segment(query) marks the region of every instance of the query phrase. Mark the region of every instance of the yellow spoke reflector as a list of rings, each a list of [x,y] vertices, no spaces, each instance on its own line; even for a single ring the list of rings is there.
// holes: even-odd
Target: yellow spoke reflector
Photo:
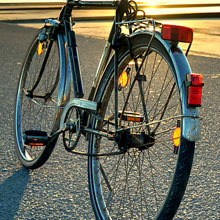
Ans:
[[[174,130],[172,140],[173,138],[173,143],[175,147],[179,147],[180,145],[180,141],[181,131],[180,127],[176,127]]]
[[[128,83],[129,79],[128,75],[126,71],[122,72],[119,78],[119,83],[122,88],[126,87]]]
[[[41,55],[43,52],[43,43],[41,42],[39,42],[38,47],[38,55]]]

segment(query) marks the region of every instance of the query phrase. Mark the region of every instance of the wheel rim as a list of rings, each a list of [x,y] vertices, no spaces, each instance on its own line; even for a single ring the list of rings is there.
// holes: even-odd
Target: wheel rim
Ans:
[[[57,105],[58,93],[59,67],[59,53],[57,43],[53,43],[53,44],[45,69],[42,77],[38,86],[34,91],[34,95],[39,96],[31,100],[27,96],[28,91],[32,89],[35,82],[39,74],[40,68],[46,53],[46,48],[41,55],[37,55],[38,40],[36,39],[25,62],[19,84],[18,89],[16,103],[16,111],[15,126],[16,138],[19,154],[22,160],[32,163],[32,162],[37,160],[41,156],[45,149],[45,146],[41,146],[33,147],[24,145],[23,138],[23,134],[25,130],[36,130],[45,131],[50,134],[54,126],[54,118],[56,114],[57,110],[56,105]],[[49,93],[53,93],[49,97],[39,98],[40,96],[44,96]]]
[[[98,218],[105,219],[111,218],[114,219],[151,219],[156,216],[165,200],[172,180],[176,165],[177,155],[173,153],[172,137],[172,133],[177,124],[177,120],[167,121],[152,125],[150,130],[155,132],[155,144],[147,150],[140,151],[139,149],[131,148],[126,154],[118,156],[101,158],[91,158],[91,174],[90,178],[91,190],[91,196],[95,211]],[[145,100],[147,107],[147,115],[149,122],[164,119],[181,115],[179,103],[179,94],[173,76],[172,71],[164,56],[162,56],[156,49],[146,58],[143,70],[146,74],[146,81],[141,82],[144,89]],[[136,93],[131,94],[128,101],[126,101],[126,95],[131,87],[134,78],[131,72],[129,85],[119,94],[119,99],[125,101],[119,101],[119,110],[123,109],[127,111],[137,112],[145,115],[141,101],[141,96]],[[102,96],[103,108],[101,115],[106,118],[113,115],[114,109],[111,105],[115,102],[111,94],[113,87],[111,84]],[[104,148],[108,152],[117,151],[118,145],[112,146],[113,142],[106,139],[98,140],[94,136],[92,142],[95,147],[90,151],[94,153],[102,152]],[[127,122],[119,121],[120,126],[130,126],[133,122]],[[123,64],[127,62],[126,57],[125,59],[119,72],[123,72],[126,68]],[[136,69],[133,60],[129,65],[132,71]],[[134,86],[134,91],[138,91],[139,86],[137,81]],[[140,128],[136,132],[147,132],[146,129]],[[122,105],[127,102],[126,106]],[[102,127],[102,125],[97,126]]]

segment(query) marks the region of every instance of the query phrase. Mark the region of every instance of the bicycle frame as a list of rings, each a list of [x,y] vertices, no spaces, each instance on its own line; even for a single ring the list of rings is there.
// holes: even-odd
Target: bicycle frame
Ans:
[[[113,7],[117,6],[118,2],[112,1],[114,2],[108,1],[95,1],[91,2],[81,1],[68,1],[66,7],[65,5],[63,9],[60,16],[59,21],[63,23],[65,32],[65,39],[67,46],[69,67],[71,72],[72,72],[73,81],[74,97],[78,98],[82,98],[84,95],[79,64],[77,49],[75,33],[72,29],[72,25],[71,16],[72,11],[75,6],[89,6],[98,7],[96,6],[104,7],[102,6],[107,7],[111,6]],[[110,46],[111,42],[116,31],[115,30],[115,22],[114,22],[108,41],[109,42],[106,46],[98,68],[94,82],[92,87],[92,91],[90,97],[91,100],[94,92],[94,89],[98,83],[98,81],[100,78],[102,71],[103,71],[108,59],[111,51]],[[118,8],[116,12],[116,16],[118,13],[118,21],[122,20],[123,14],[126,9],[127,8],[123,6],[126,6],[128,2],[127,0],[122,0],[122,2]]]
[[[122,21],[123,16],[128,6],[128,0],[122,0],[119,5],[117,1],[113,2],[108,1],[96,2],[90,2],[72,1],[68,1],[66,6],[64,6],[59,19],[59,22],[63,23],[65,32],[65,37],[62,44],[59,39],[59,45],[62,47],[66,42],[67,48],[68,59],[64,62],[67,63],[67,69],[66,76],[61,76],[63,82],[64,81],[62,78],[66,78],[65,83],[65,88],[69,88],[71,79],[70,75],[72,75],[73,82],[74,98],[83,98],[84,95],[82,82],[81,77],[81,72],[79,66],[79,62],[77,48],[75,33],[72,29],[71,13],[73,9],[76,5],[89,6],[105,6],[117,7],[116,14],[108,40],[106,44],[98,67],[88,100],[93,100],[94,94],[98,84],[106,65],[107,65],[111,52],[112,48],[110,47],[117,44],[117,36],[119,36],[119,32],[116,23]],[[115,111],[115,119],[116,131],[117,129],[118,112],[117,101],[117,88],[116,84],[118,80],[117,77],[118,73],[118,69],[117,65],[118,61],[117,55],[118,51],[116,47],[115,49],[115,104],[116,102]],[[91,102],[86,101],[84,108],[92,110],[96,110],[96,106]],[[78,102],[81,102],[76,105],[80,107],[82,104],[82,100]],[[64,97],[68,95],[66,92],[62,93],[60,94],[64,94]],[[49,23],[56,23],[54,20]],[[68,89],[64,89],[64,91],[68,91]],[[77,102],[75,99],[75,105]]]
[[[143,18],[139,17],[141,11],[133,0],[109,1],[74,1],[68,0],[57,20],[53,19],[46,20],[44,26],[35,37],[27,53],[21,72],[18,84],[15,111],[15,125],[16,151],[23,166],[29,169],[35,169],[41,166],[47,161],[53,150],[61,133],[64,149],[70,153],[88,157],[88,174],[90,197],[96,219],[124,218],[123,219],[149,218],[157,215],[156,219],[166,218],[171,219],[175,215],[184,194],[192,165],[195,142],[200,137],[198,108],[201,104],[202,90],[203,83],[201,74],[192,74],[186,56],[178,45],[179,41],[189,43],[189,49],[193,39],[193,32],[191,28],[162,24],[151,19],[147,19],[143,10]],[[77,6],[86,6],[116,7],[116,15],[97,70],[88,99],[84,99],[84,93],[77,48],[76,38],[71,17],[72,11]],[[73,98],[69,95],[73,86]],[[89,141],[87,149],[84,141]],[[129,33],[123,31],[124,26]]]
[[[114,77],[115,87],[114,85],[115,93],[115,131],[117,131],[118,109],[117,103],[118,85],[117,87],[118,79],[118,59],[117,36],[119,34],[118,25],[122,20],[125,11],[128,4],[128,0],[122,0],[120,3],[107,1],[96,2],[68,1],[66,6],[63,9],[59,21],[63,23],[65,32],[65,36],[61,34],[58,34],[58,40],[60,48],[60,53],[63,54],[65,50],[64,45],[67,45],[67,58],[63,58],[66,56],[61,56],[63,60],[61,60],[60,70],[62,85],[59,92],[59,106],[63,105],[61,99],[66,97],[70,94],[68,93],[71,83],[71,74],[73,79],[74,99],[70,101],[69,106],[73,106],[83,108],[91,111],[96,112],[97,108],[97,103],[93,102],[93,99],[104,70],[109,60],[110,55],[113,47],[115,56],[114,59],[115,72]],[[117,7],[115,19],[108,39],[104,48],[99,65],[97,69],[88,100],[81,99],[84,96],[78,57],[75,33],[72,29],[71,13],[75,6],[94,6]],[[168,41],[163,40],[160,35],[155,30],[151,31],[141,31],[142,34],[147,34],[152,36],[151,41],[155,38],[161,42],[171,57],[177,71],[177,76],[176,77],[182,102],[183,115],[182,115],[184,126],[184,130],[182,130],[183,137],[190,141],[197,141],[200,137],[200,129],[198,112],[197,108],[188,108],[187,103],[186,89],[185,82],[186,74],[192,73],[187,60],[179,46],[177,51],[172,51],[172,44]],[[59,132],[64,129],[64,116],[62,116]],[[128,36],[131,38],[140,33],[141,32],[136,32]],[[49,22],[53,25],[56,21]],[[88,131],[91,133],[98,132],[96,131]],[[150,41],[148,49],[149,50],[151,43]],[[66,65],[66,71],[64,71],[64,67]],[[53,135],[56,136],[57,132]],[[106,136],[101,134],[99,135]]]

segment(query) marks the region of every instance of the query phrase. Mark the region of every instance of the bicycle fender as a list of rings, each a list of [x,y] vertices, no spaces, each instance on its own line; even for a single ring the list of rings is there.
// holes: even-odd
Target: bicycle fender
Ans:
[[[191,74],[192,72],[186,57],[185,55],[181,49],[178,45],[174,45],[172,42],[165,40],[161,39],[161,35],[159,32],[155,32],[155,36],[154,38],[160,42],[166,50],[170,57],[173,63],[175,69],[176,79],[177,82],[182,105],[181,107],[182,109],[182,116],[181,116],[183,120],[182,127],[182,136],[186,139],[190,141],[194,142],[200,139],[200,125],[199,118],[198,107],[189,107],[187,104],[187,89],[185,84],[186,76],[187,74]],[[132,37],[139,34],[146,34],[152,36],[153,32],[148,31],[144,30],[145,31],[138,32],[131,35],[129,36]]]
[[[200,123],[199,119],[198,108],[196,107],[188,107],[187,102],[187,90],[185,82],[187,74],[191,74],[192,72],[187,59],[185,55],[179,46],[173,46],[171,42],[163,40],[160,35],[157,35],[157,39],[163,44],[170,56],[173,62],[175,69],[176,77],[178,85],[180,96],[182,103],[183,124],[182,129],[182,133],[183,137],[190,141],[196,141],[200,139]]]
[[[71,73],[69,69],[69,64],[66,59],[66,54],[65,45],[65,38],[62,34],[58,34],[59,53],[60,55],[60,83],[58,93],[58,106],[62,106],[66,104],[68,101],[70,96],[71,88]]]

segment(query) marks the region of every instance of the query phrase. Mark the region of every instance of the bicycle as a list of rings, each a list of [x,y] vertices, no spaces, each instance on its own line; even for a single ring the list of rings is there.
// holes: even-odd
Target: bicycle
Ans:
[[[59,136],[63,134],[63,142],[65,149],[69,152],[88,157],[88,178],[91,201],[96,219],[173,219],[184,194],[189,177],[192,164],[195,145],[200,136],[198,107],[201,106],[202,86],[202,75],[192,73],[186,57],[190,48],[193,38],[193,32],[191,28],[163,24],[147,18],[143,11],[139,11],[135,2],[126,0],[116,1],[74,1],[68,0],[62,10],[58,19],[48,19],[33,41],[28,51],[22,68],[17,91],[15,109],[15,137],[17,154],[23,166],[29,169],[35,169],[43,165],[52,153]],[[88,99],[84,97],[75,33],[73,29],[74,25],[71,15],[76,7],[112,7],[116,9],[116,15],[97,70]],[[88,141],[88,151],[80,151],[78,143],[80,139]],[[185,56],[177,43],[184,42],[190,44]]]

